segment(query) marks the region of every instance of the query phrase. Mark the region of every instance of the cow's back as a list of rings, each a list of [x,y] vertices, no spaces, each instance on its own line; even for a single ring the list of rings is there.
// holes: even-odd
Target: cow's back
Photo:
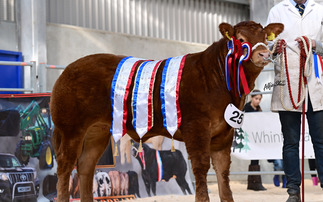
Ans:
[[[89,120],[106,119],[105,121],[112,118],[105,115],[112,113],[111,103],[109,98],[110,96],[110,87],[117,65],[124,56],[117,56],[109,54],[98,54],[94,55],[90,55],[79,59],[67,66],[66,68],[56,82],[53,88],[51,100],[51,114],[56,127],[60,127],[66,125],[76,126],[80,120]],[[92,113],[94,111],[97,113]]]

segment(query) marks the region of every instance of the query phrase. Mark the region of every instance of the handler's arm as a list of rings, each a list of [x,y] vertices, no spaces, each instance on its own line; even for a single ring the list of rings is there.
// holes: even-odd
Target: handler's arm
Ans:
[[[321,41],[317,40],[315,40],[314,44],[315,42],[315,48],[314,52],[318,55],[323,56],[323,45]]]

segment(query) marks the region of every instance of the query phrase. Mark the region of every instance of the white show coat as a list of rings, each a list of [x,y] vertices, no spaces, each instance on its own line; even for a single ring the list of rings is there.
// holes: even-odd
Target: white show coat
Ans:
[[[306,36],[317,41],[315,53],[323,56],[322,44],[323,40],[323,6],[314,2],[314,0],[307,0],[308,2],[302,17],[298,12],[298,9],[294,7],[289,0],[284,0],[272,8],[269,13],[267,24],[272,23],[284,23],[284,30],[277,38],[286,40],[287,46],[287,54],[288,68],[292,93],[295,103],[297,103],[298,97],[299,69],[299,57],[300,49],[295,39],[301,36]],[[310,98],[314,111],[323,110],[323,85],[319,83],[315,77],[314,68],[313,56],[311,53],[311,75],[307,78],[308,84],[308,90]],[[281,103],[281,86],[275,85],[273,91],[271,106],[271,111],[285,111]],[[288,90],[288,85],[284,68],[283,82],[283,101],[286,108],[291,109],[292,107],[291,101]],[[280,60],[278,57],[275,66],[275,83],[277,84],[280,80],[281,67],[280,66]],[[302,105],[301,105],[296,111],[302,111]],[[306,105],[306,111],[307,109],[307,103]]]

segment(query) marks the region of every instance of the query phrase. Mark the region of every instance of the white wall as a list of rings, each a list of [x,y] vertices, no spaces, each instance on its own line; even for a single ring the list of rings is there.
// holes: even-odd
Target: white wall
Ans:
[[[48,24],[47,27],[47,63],[53,65],[66,65],[86,55],[98,53],[109,53],[122,55],[139,57],[149,59],[162,59],[175,56],[202,51],[208,47],[208,45],[173,41],[161,39],[141,37],[95,30],[68,25]],[[51,91],[53,85],[61,71],[57,70],[47,70],[47,91]]]
[[[0,48],[1,50],[14,51],[19,51],[18,46],[18,38],[16,28],[16,23],[12,22],[10,22],[0,21]]]

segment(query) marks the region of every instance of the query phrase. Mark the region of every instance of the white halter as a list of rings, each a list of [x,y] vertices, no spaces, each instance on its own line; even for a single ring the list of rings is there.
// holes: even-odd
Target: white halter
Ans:
[[[252,52],[253,51],[258,47],[260,46],[264,46],[267,50],[269,50],[268,46],[262,42],[260,42],[256,43],[252,48]]]

